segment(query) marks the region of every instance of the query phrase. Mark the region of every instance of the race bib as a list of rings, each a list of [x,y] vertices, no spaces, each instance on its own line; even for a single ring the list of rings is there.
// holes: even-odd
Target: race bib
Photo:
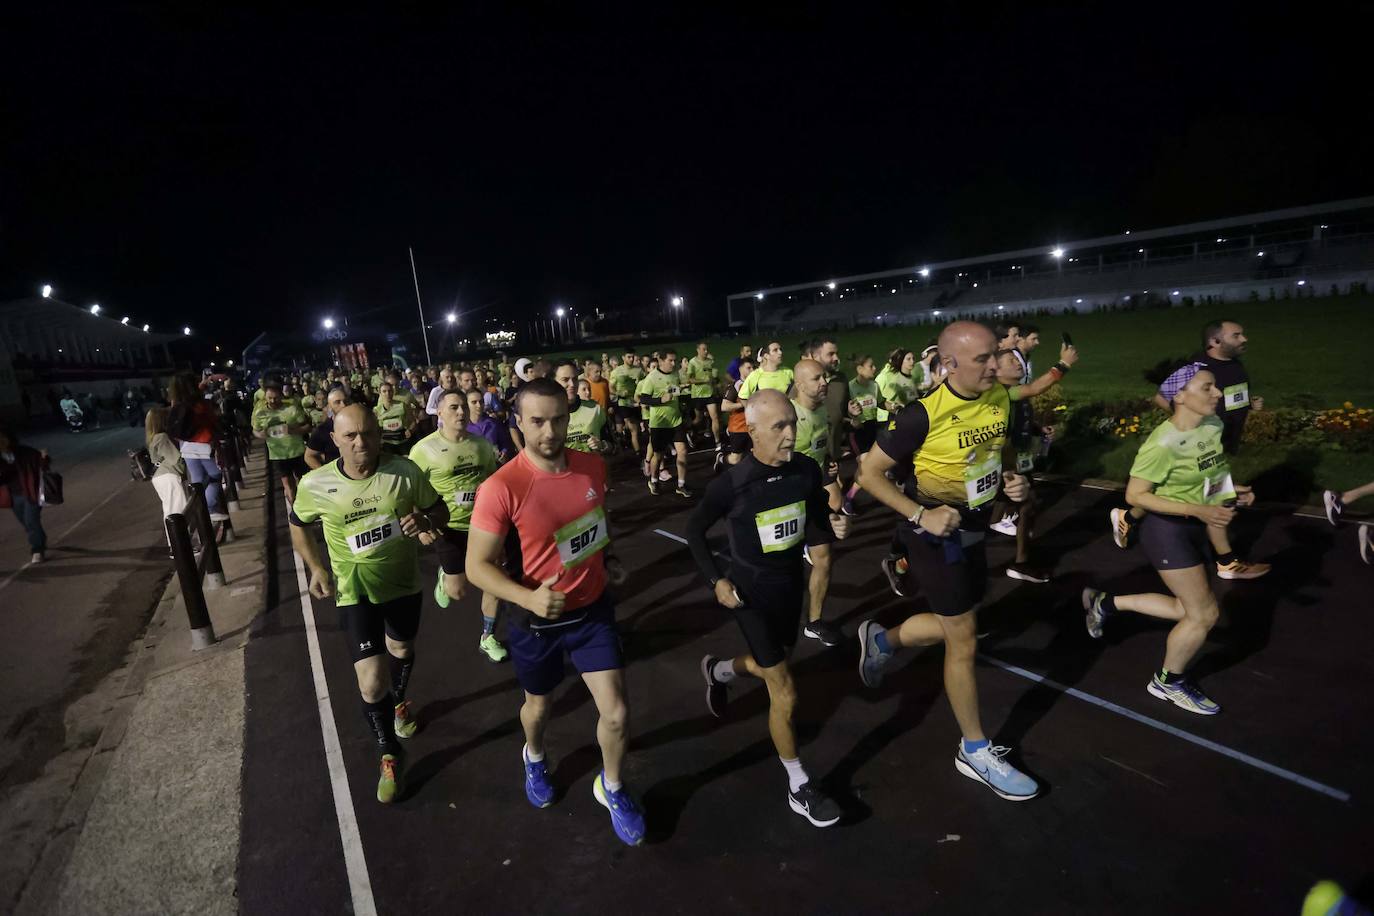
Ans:
[[[877,404],[876,398],[871,395],[863,395],[856,399],[856,403],[862,411],[869,411],[875,409]]]
[[[1211,504],[1235,497],[1234,485],[1230,473],[1204,478],[1204,502]]]
[[[1018,473],[1024,474],[1033,470],[1034,464],[1034,459],[1032,453],[1028,451],[1019,451],[1017,454],[1016,468]]]
[[[672,397],[679,397],[680,393],[680,386],[675,385],[671,385],[666,387],[665,393]]]
[[[1241,409],[1249,406],[1250,402],[1248,391],[1248,381],[1223,388],[1223,403],[1226,411]]]
[[[805,502],[797,502],[792,504],[755,514],[755,520],[763,553],[777,552],[789,549],[802,541],[806,522]]]
[[[388,418],[382,422],[382,428],[384,431],[391,432],[399,431],[402,427],[402,420],[398,418]]]
[[[816,457],[818,460],[828,458],[828,436],[824,435],[818,435],[812,440],[810,454]]]
[[[978,507],[994,498],[1000,489],[1001,475],[1000,455],[992,454],[979,463],[969,463],[965,468],[966,499],[970,508]]]
[[[348,543],[352,553],[356,556],[370,552],[379,545],[399,535],[399,523],[388,516],[370,519],[366,528],[348,534]]]
[[[285,424],[278,424],[268,428],[267,431],[270,438],[282,438],[288,436],[288,426]]]
[[[456,491],[453,498],[455,509],[460,512],[470,512],[475,505],[476,490],[464,491]]]
[[[561,562],[565,569],[579,565],[604,548],[609,542],[606,520],[603,507],[597,506],[596,508],[557,530],[554,535]]]

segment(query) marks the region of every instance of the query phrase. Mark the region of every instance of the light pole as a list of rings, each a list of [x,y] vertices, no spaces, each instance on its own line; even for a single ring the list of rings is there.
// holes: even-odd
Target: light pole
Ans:
[[[676,295],[671,298],[671,303],[674,309],[674,317],[675,333],[681,334],[681,324],[680,317],[685,301],[684,296]]]

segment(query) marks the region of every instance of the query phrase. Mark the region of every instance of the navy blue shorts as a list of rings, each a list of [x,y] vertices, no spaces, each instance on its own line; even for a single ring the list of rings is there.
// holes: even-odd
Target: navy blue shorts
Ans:
[[[613,606],[604,594],[592,604],[570,614],[586,613],[579,621],[562,624],[545,625],[537,628],[511,627],[507,635],[507,644],[519,683],[528,694],[544,695],[553,691],[563,679],[565,670],[565,654],[579,673],[622,669],[625,665]]]

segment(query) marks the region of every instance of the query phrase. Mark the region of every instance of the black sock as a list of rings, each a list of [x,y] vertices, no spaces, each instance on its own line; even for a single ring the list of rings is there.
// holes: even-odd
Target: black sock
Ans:
[[[395,656],[390,656],[390,660],[393,694],[397,704],[405,701],[408,683],[415,663],[415,656],[413,650],[407,658],[399,658]]]
[[[1104,594],[1099,607],[1104,618],[1117,613],[1118,609],[1115,604],[1114,597],[1110,594]]]
[[[1230,564],[1236,560],[1236,555],[1234,551],[1223,554],[1216,554],[1216,564],[1224,566]]]
[[[1183,674],[1176,672],[1170,672],[1162,667],[1159,673],[1160,680],[1169,684],[1175,683],[1183,679]]]
[[[365,718],[376,739],[380,752],[384,754],[395,754],[399,750],[394,731],[394,722],[395,704],[390,693],[374,703],[363,700],[362,705]]]

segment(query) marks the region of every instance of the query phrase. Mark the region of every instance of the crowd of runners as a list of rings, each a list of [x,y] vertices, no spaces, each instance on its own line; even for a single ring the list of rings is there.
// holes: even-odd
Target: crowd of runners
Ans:
[[[623,779],[629,736],[625,668],[612,594],[628,573],[615,556],[616,521],[605,505],[611,487],[644,486],[650,495],[690,510],[685,540],[704,585],[700,597],[730,610],[743,641],[699,662],[707,709],[720,717],[740,684],[760,679],[769,699],[767,727],[785,773],[789,808],[820,828],[841,820],[841,806],[803,767],[793,724],[799,697],[788,662],[800,634],[829,649],[857,643],[857,688],[878,689],[900,650],[944,643],[944,688],[959,730],[953,761],[956,771],[1012,801],[1032,799],[1041,789],[983,727],[975,670],[977,616],[988,586],[987,539],[1000,534],[1017,539],[1006,574],[1033,587],[1051,581],[1050,564],[1031,561],[1038,505],[1031,476],[1054,434],[1038,425],[1031,398],[1068,378],[1080,355],[1066,334],[1053,365],[1038,375],[1031,364],[1041,336],[1033,325],[956,321],[925,349],[854,355],[844,373],[836,340],[822,334],[793,350],[781,340],[765,340],[718,367],[704,341],[691,352],[626,350],[587,359],[503,358],[418,369],[357,370],[265,376],[252,396],[249,424],[264,445],[289,507],[293,546],[306,564],[311,595],[332,598],[343,613],[363,711],[380,757],[377,800],[388,804],[404,794],[404,744],[420,729],[408,693],[426,595],[442,608],[480,590],[480,620],[471,621],[483,658],[512,664],[521,689],[523,782],[528,801],[540,809],[554,803],[545,736],[555,691],[570,661],[596,704],[602,765],[591,786],[621,841],[634,846],[645,838],[644,810]],[[1084,627],[1096,639],[1124,611],[1161,618],[1171,623],[1159,668],[1142,675],[1148,693],[1191,713],[1213,715],[1221,709],[1187,673],[1219,613],[1211,578],[1255,579],[1269,572],[1267,564],[1239,555],[1227,529],[1257,495],[1230,473],[1246,416],[1261,408],[1240,358],[1247,341],[1239,323],[1221,320],[1205,327],[1200,355],[1177,368],[1159,388],[1156,404],[1167,415],[1138,450],[1121,504],[1102,523],[1120,549],[1139,549],[1157,572],[1164,591],[1127,595],[1090,587],[1082,592]],[[896,627],[866,620],[850,635],[825,618],[831,573],[840,562],[878,562],[893,593],[911,600],[912,613]],[[843,547],[853,516],[863,512],[891,517],[891,542],[867,561]],[[1347,504],[1374,493],[1373,485],[1324,497],[1329,520],[1338,525]],[[418,556],[434,549],[440,569],[432,590],[419,580]],[[1370,563],[1367,526],[1358,535],[1362,559]],[[723,551],[707,539],[716,527],[727,535]],[[689,453],[713,451],[713,461],[689,463]]]

